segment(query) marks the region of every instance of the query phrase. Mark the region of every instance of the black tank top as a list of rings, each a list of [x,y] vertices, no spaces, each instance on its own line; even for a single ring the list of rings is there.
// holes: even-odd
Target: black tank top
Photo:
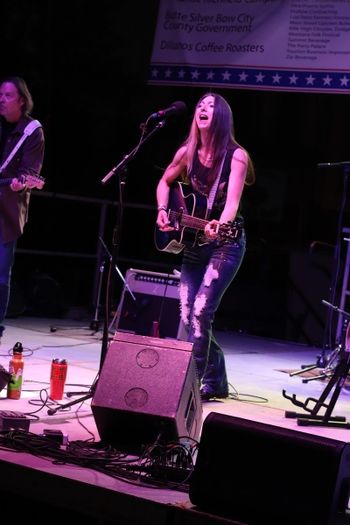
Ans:
[[[209,219],[219,219],[225,205],[227,196],[228,182],[231,169],[231,164],[233,153],[239,147],[234,145],[227,150],[218,186],[213,204],[211,213]],[[194,191],[199,193],[208,197],[210,193],[211,188],[208,184],[208,176],[210,169],[204,166],[200,161],[198,155],[196,155],[191,172],[189,174],[189,181]],[[241,202],[237,213],[237,217],[242,218],[241,211]]]

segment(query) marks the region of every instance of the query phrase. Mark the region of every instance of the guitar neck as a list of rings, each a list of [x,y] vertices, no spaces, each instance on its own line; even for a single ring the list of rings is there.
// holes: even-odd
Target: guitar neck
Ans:
[[[9,185],[11,184],[13,179],[11,178],[0,178],[0,187],[3,186]]]
[[[179,220],[181,228],[182,227],[188,227],[192,229],[199,230],[204,230],[205,227],[208,222],[207,220],[199,218],[186,214],[185,214],[178,212],[171,211],[170,214],[170,219],[172,219]]]

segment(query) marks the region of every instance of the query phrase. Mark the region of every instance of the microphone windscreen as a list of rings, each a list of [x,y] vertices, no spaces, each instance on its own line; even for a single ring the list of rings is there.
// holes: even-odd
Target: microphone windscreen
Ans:
[[[177,114],[183,114],[187,111],[187,107],[185,103],[182,101],[177,101],[173,103],[172,106]]]

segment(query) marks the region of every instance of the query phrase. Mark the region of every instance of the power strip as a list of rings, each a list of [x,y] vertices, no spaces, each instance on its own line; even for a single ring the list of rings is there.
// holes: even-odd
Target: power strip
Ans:
[[[27,418],[25,414],[19,412],[13,411],[6,411],[0,410],[0,431],[18,430],[19,429],[26,431],[28,431],[30,426],[30,422],[29,418]]]

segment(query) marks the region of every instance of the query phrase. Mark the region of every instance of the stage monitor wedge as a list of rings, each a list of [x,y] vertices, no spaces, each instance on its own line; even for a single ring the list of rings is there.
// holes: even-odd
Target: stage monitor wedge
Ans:
[[[200,510],[251,525],[261,525],[265,523],[272,525],[344,525],[350,523],[349,503],[350,489],[350,444],[333,439],[222,414],[211,412],[204,421],[194,473],[191,478],[189,494],[191,502]]]
[[[96,424],[101,440],[124,452],[131,453],[138,453],[146,446],[154,443],[158,438],[164,442],[175,441],[182,437],[189,437],[198,441],[202,423],[202,408],[196,370],[192,352],[192,344],[187,342],[150,337],[120,332],[116,332],[113,340],[110,344],[101,371],[91,405]]]

